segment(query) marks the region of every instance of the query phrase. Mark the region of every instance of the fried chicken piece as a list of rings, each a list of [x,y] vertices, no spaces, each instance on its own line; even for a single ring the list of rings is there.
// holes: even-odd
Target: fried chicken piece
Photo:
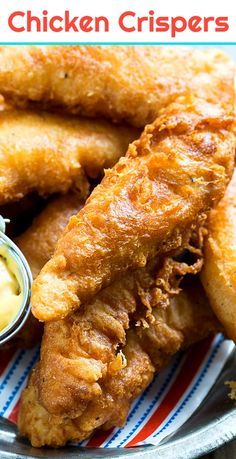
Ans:
[[[95,188],[83,209],[69,223],[58,243],[56,251],[52,258],[45,266],[34,283],[32,299],[33,314],[40,320],[47,321],[65,317],[83,303],[89,301],[97,292],[128,271],[140,267],[144,267],[149,259],[166,253],[175,248],[181,247],[188,231],[195,227],[204,214],[221,199],[232,173],[234,162],[234,136],[231,130],[233,118],[233,103],[229,105],[210,104],[188,95],[165,109],[160,117],[151,125],[146,127],[139,140],[130,145],[126,157],[120,159],[113,169],[109,170],[100,185]]]
[[[65,193],[72,188],[80,190],[82,197],[87,197],[88,191],[88,184],[85,173],[94,178],[106,168],[113,166],[120,157],[125,153],[130,142],[137,138],[138,134],[136,129],[119,126],[114,126],[110,123],[98,120],[94,121],[69,117],[62,117],[57,115],[41,112],[19,111],[11,110],[0,112],[0,130],[1,134],[0,147],[0,205],[14,200],[18,200],[30,192],[35,191],[44,196],[57,192]]]
[[[98,381],[108,373],[112,374],[123,366],[122,353],[117,353],[118,347],[125,344],[126,332],[130,325],[130,315],[136,311],[138,305],[143,304],[143,318],[147,314],[147,319],[151,320],[151,311],[153,307],[166,305],[170,295],[177,293],[180,280],[187,273],[197,273],[202,267],[202,254],[201,249],[203,241],[202,236],[204,230],[201,226],[196,234],[190,234],[185,246],[182,250],[188,251],[192,258],[192,264],[187,265],[184,261],[176,261],[172,258],[166,259],[164,263],[160,260],[155,260],[145,268],[133,273],[100,292],[89,304],[84,305],[76,314],[63,320],[46,324],[41,351],[41,368],[40,389],[42,401],[50,411],[58,413],[69,412],[71,416],[78,415],[78,409],[83,410],[89,401],[102,392]],[[57,240],[70,216],[77,212],[82,206],[76,195],[71,194],[52,201],[34,221],[32,225],[16,242],[29,261],[34,278],[53,253]]]
[[[116,411],[118,419],[124,413],[122,417],[126,416],[133,399],[139,395],[148,385],[151,381],[154,375],[154,368],[146,353],[142,350],[138,343],[134,343],[134,350],[130,346],[126,353],[129,358],[129,362],[125,372],[121,370],[112,380],[113,382],[111,395],[108,388],[100,398],[90,404],[81,417],[73,419],[67,417],[52,415],[38,402],[37,395],[37,391],[38,367],[33,371],[29,380],[28,386],[24,391],[21,397],[20,409],[18,419],[19,434],[30,439],[32,446],[39,447],[46,445],[54,447],[63,446],[68,442],[73,440],[78,441],[88,437],[97,428],[109,420],[109,410]]]
[[[34,370],[27,387],[22,395],[18,423],[19,430],[21,435],[28,437],[33,446],[39,447],[44,445],[55,446],[61,446],[71,440],[78,441],[86,438],[98,428],[108,429],[114,426],[123,426],[132,402],[146,388],[153,378],[155,373],[165,366],[176,352],[205,337],[211,332],[218,331],[219,325],[207,303],[203,290],[199,284],[193,282],[178,295],[173,298],[169,307],[165,309],[154,309],[155,321],[147,329],[134,326],[127,332],[127,342],[123,349],[126,366],[117,371],[114,375],[108,374],[101,381],[101,394],[93,398],[81,415],[72,419],[69,415],[60,416],[49,414],[47,410],[39,403],[37,390],[39,374],[39,367]]]
[[[53,253],[58,239],[69,220],[69,218],[80,210],[83,205],[81,199],[75,194],[71,193],[55,199],[47,205],[45,209],[34,220],[31,226],[20,236],[14,241],[25,256],[30,266],[34,278],[36,277],[43,266],[49,260]],[[10,340],[3,348],[29,348],[34,346],[40,339],[42,335],[42,325],[30,314],[26,323],[13,340]]]
[[[53,254],[58,240],[69,220],[71,216],[76,214],[83,206],[84,202],[78,194],[72,192],[63,196],[56,198],[47,205],[44,209],[34,220],[31,226],[21,235],[14,241],[23,253],[29,264],[32,272],[33,278],[36,278],[41,269]]]
[[[73,113],[77,113],[92,117],[101,116],[106,117],[115,121],[127,121],[135,126],[142,127],[151,122],[159,115],[160,109],[168,105],[189,90],[206,100],[211,100],[214,95],[212,79],[218,78],[221,101],[226,95],[224,79],[225,75],[231,71],[233,64],[225,54],[215,49],[203,50],[172,47],[136,46],[56,46],[52,47],[44,46],[38,47],[28,46],[10,47],[5,46],[0,48],[0,92],[11,99],[16,104],[27,102],[44,103],[46,107],[62,107]]]
[[[205,261],[201,276],[201,280],[203,284],[212,307],[219,320],[223,325],[228,336],[236,342],[236,172],[233,177],[224,197],[215,209],[211,211],[209,219],[209,235],[205,243]]]
[[[177,261],[172,257],[154,260],[146,267],[126,276],[100,292],[93,298],[91,302],[83,305],[77,312],[63,320],[46,323],[42,342],[39,375],[39,399],[43,406],[52,414],[68,416],[72,418],[78,417],[84,410],[90,401],[94,399],[102,393],[100,381],[116,372],[125,365],[125,359],[121,351],[126,342],[126,332],[129,328],[132,321],[148,326],[148,323],[154,321],[153,313],[154,309],[167,307],[171,296],[178,293],[181,280],[186,274],[199,272],[202,266],[201,250],[187,245],[192,251],[194,260],[192,264]],[[181,251],[185,252],[184,246]]]

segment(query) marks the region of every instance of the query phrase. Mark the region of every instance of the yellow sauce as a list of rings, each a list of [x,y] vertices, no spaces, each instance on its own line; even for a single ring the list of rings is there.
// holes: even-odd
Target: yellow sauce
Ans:
[[[4,247],[0,247],[0,332],[5,328],[14,320],[18,313],[22,303],[23,299],[23,294],[21,286],[18,278],[17,277],[17,267],[8,255],[8,251]]]

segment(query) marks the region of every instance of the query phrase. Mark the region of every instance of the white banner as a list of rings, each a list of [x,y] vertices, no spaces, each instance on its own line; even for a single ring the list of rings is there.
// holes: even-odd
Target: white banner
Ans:
[[[158,44],[169,43],[173,44],[184,43],[226,43],[236,44],[236,9],[233,0],[225,0],[221,2],[213,0],[102,0],[50,0],[0,0],[0,44],[9,43],[104,43],[154,43]]]

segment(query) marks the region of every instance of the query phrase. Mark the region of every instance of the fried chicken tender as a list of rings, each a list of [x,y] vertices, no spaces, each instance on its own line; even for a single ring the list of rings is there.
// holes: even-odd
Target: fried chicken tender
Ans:
[[[42,403],[52,412],[60,415],[65,412],[71,416],[78,416],[92,399],[101,394],[99,380],[107,374],[112,374],[122,367],[124,363],[122,353],[118,352],[118,346],[124,346],[126,339],[126,332],[130,325],[130,317],[143,303],[143,310],[142,317],[147,316],[147,320],[152,320],[151,312],[154,307],[163,307],[167,305],[170,295],[176,294],[182,277],[189,273],[195,273],[200,271],[202,264],[202,235],[205,229],[200,227],[196,233],[190,233],[185,245],[180,251],[187,251],[192,256],[192,263],[188,264],[183,261],[174,260],[174,252],[169,259],[161,260],[155,260],[147,267],[134,272],[100,292],[90,303],[85,305],[74,315],[63,320],[46,324],[41,350],[40,379],[40,395]],[[82,206],[76,195],[71,194],[57,199],[50,203],[34,221],[32,225],[17,241],[18,245],[24,253],[30,264],[34,278],[52,254],[56,245],[58,237],[62,232],[70,216],[76,213]]]
[[[229,58],[222,52],[214,49],[204,50],[170,47],[139,46],[135,47],[128,46],[58,46],[50,47],[46,46],[36,47],[31,46],[9,47],[5,46],[0,48],[0,92],[17,104],[24,102],[44,103],[46,107],[63,107],[71,112],[93,117],[102,116],[117,121],[126,121],[138,127],[143,127],[147,124],[153,122],[158,115],[161,108],[165,107],[189,90],[208,101],[214,96],[212,78],[218,78],[221,101],[226,95],[224,80],[225,73],[230,72],[233,65]]]
[[[201,279],[212,307],[219,320],[223,325],[228,336],[236,342],[236,172],[233,177],[224,197],[215,209],[211,211],[209,221],[209,236],[206,240],[205,245],[205,258],[204,267],[201,275]]]
[[[80,210],[83,204],[80,198],[75,194],[71,193],[55,199],[47,205],[45,209],[34,220],[31,226],[21,235],[14,240],[25,256],[30,266],[32,273],[34,279],[48,260],[49,260],[53,253],[58,239],[69,220],[69,218]],[[13,340],[10,340],[4,347],[4,349],[11,347],[18,348],[29,348],[34,346],[40,339],[42,335],[42,325],[30,314],[26,323]]]
[[[41,112],[20,111],[10,110],[0,112],[0,205],[14,200],[18,200],[28,193],[35,191],[44,196],[57,192],[65,193],[72,188],[79,190],[84,198],[88,196],[88,184],[85,173],[91,177],[96,177],[105,168],[113,166],[120,157],[125,153],[130,142],[137,138],[138,134],[136,129],[119,126],[114,126],[110,123],[98,120],[94,121],[69,117],[62,117],[57,115]]]
[[[23,253],[29,264],[32,272],[33,278],[36,278],[38,274],[47,261],[50,259],[54,252],[56,244],[59,238],[67,224],[71,216],[76,214],[83,206],[84,202],[77,194],[72,192],[63,196],[56,198],[48,204],[38,216],[34,220],[31,226],[21,235],[14,241]]]
[[[132,402],[148,385],[151,381],[154,375],[154,367],[147,355],[142,349],[139,343],[133,342],[127,350],[126,355],[129,359],[128,365],[123,372],[123,369],[110,381],[114,384],[108,384],[102,396],[93,401],[79,418],[72,419],[67,417],[52,415],[40,404],[37,398],[37,388],[38,368],[32,372],[28,385],[22,395],[18,423],[19,433],[30,440],[32,446],[39,447],[46,445],[54,447],[63,446],[68,442],[73,440],[78,441],[84,439],[109,420],[112,414],[115,422],[115,412],[116,410],[117,422],[122,416],[122,421],[126,416]]]
[[[112,375],[108,374],[101,379],[101,393],[94,397],[86,407],[80,416],[73,418],[69,415],[52,415],[38,402],[38,384],[40,364],[32,374],[27,387],[22,395],[18,423],[19,430],[21,435],[28,437],[33,446],[39,447],[44,445],[55,446],[61,446],[71,440],[78,441],[86,438],[98,428],[108,429],[114,426],[123,426],[132,402],[146,388],[153,378],[155,373],[167,365],[172,355],[178,351],[205,337],[211,332],[219,331],[219,325],[207,303],[206,298],[200,284],[193,282],[178,295],[171,299],[171,304],[167,309],[154,309],[155,320],[148,329],[134,326],[127,332],[127,340],[123,350],[126,365]]]
[[[42,342],[39,375],[39,399],[43,406],[52,414],[77,417],[82,413],[89,402],[102,393],[100,381],[114,374],[126,364],[124,356],[119,349],[126,344],[126,333],[133,321],[146,326],[154,321],[152,313],[154,309],[167,307],[171,296],[178,293],[181,280],[186,274],[199,272],[202,266],[201,249],[189,247],[196,258],[192,264],[177,261],[172,257],[154,260],[145,268],[136,271],[115,282],[95,296],[91,302],[83,305],[77,312],[63,320],[46,323]]]
[[[92,298],[97,292],[128,271],[145,266],[148,260],[182,246],[186,233],[197,225],[202,216],[221,199],[233,171],[235,139],[231,129],[233,118],[233,104],[211,104],[188,95],[165,109],[153,124],[146,127],[139,140],[130,145],[126,157],[122,158],[106,175],[100,184],[95,188],[83,209],[69,223],[58,243],[56,251],[52,258],[45,266],[34,283],[32,299],[33,314],[40,320],[46,321],[62,318]],[[232,101],[234,96],[232,84]]]

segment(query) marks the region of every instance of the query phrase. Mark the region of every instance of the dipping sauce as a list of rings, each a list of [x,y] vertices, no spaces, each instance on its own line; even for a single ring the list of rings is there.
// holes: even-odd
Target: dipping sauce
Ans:
[[[23,299],[23,295],[20,283],[17,277],[17,268],[12,261],[7,255],[7,250],[3,250],[3,247],[1,247],[0,252],[0,332],[10,324],[14,320],[18,313],[22,304]]]

